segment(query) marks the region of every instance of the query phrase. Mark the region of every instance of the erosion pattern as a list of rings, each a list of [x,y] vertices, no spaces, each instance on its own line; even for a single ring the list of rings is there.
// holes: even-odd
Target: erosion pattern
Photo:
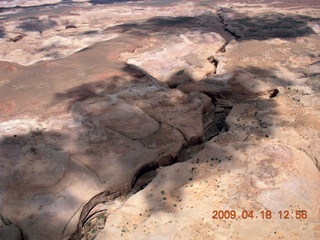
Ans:
[[[285,1],[274,3],[267,1],[203,1],[181,1],[162,5],[138,3],[124,4],[104,4],[100,1],[76,1],[80,4],[62,8],[46,6],[33,11],[28,8],[9,8],[1,12],[0,19],[0,239],[164,239],[320,239],[320,162],[320,134],[320,13],[318,3],[312,2]],[[214,211],[235,211],[236,218],[214,217]],[[5,1],[7,7],[27,4],[19,1]],[[244,219],[246,211],[255,214]],[[54,4],[62,1],[49,1],[45,4]]]

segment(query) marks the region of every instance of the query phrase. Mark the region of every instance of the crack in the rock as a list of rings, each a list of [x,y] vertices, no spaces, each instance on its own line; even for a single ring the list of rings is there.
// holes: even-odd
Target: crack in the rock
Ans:
[[[157,176],[156,170],[160,167],[169,166],[174,164],[174,163],[186,161],[190,159],[203,149],[206,143],[220,134],[228,131],[228,127],[224,121],[233,107],[221,105],[218,108],[218,99],[209,92],[201,92],[211,98],[214,108],[204,114],[203,115],[203,122],[207,121],[206,118],[210,118],[209,123],[204,124],[203,134],[201,138],[193,142],[188,142],[186,137],[180,129],[166,123],[169,126],[180,133],[183,138],[185,143],[181,149],[180,148],[174,157],[171,153],[164,155],[160,155],[158,159],[142,166],[140,168],[134,175],[130,184],[115,192],[105,191],[91,198],[83,207],[79,219],[76,231],[70,236],[69,240],[82,240],[81,236],[85,225],[90,217],[94,215],[92,212],[97,205],[103,203],[108,202],[112,205],[113,202],[118,199],[124,204],[128,198],[142,190]],[[223,16],[218,11],[218,16],[220,19],[225,31],[229,32],[234,38],[239,39],[241,38],[227,28],[227,26],[224,22]],[[214,65],[216,70],[218,68],[219,62],[214,56],[209,56],[207,60]],[[228,42],[217,52],[221,53],[225,52],[226,46],[230,43]],[[145,146],[143,139],[138,141]],[[161,127],[162,122],[155,119],[160,124],[159,131]],[[179,84],[168,88],[176,88]],[[105,218],[107,219],[107,216],[111,213],[108,213]],[[211,74],[216,74],[216,71]],[[132,140],[137,141],[137,138]],[[143,112],[152,117],[144,111]]]
[[[97,205],[105,202],[114,201],[114,200],[119,198],[123,198],[123,196],[120,191],[114,192],[108,191],[104,191],[90,199],[83,207],[80,215],[76,230],[75,230],[69,238],[69,240],[81,240],[82,238],[82,232],[84,225],[88,219],[90,215],[90,213]],[[123,203],[125,202],[124,200]]]
[[[242,37],[238,35],[233,31],[228,28],[228,24],[225,23],[225,20],[221,13],[224,10],[222,9],[217,12],[217,16],[218,16],[220,20],[223,25],[224,30],[227,32],[237,40],[241,39]]]
[[[210,56],[206,59],[211,63],[216,67],[217,67],[219,62],[214,56]]]
[[[204,136],[205,142],[208,142],[209,141],[216,136],[217,136],[221,133],[226,132],[228,131],[228,127],[225,122],[225,120],[232,108],[230,107],[226,107],[224,108],[220,108],[220,110],[215,110],[215,113],[213,114],[213,118],[211,123],[205,128],[204,132]]]
[[[320,165],[318,160],[317,157],[314,157],[316,167],[318,168],[318,171],[320,171]]]
[[[70,236],[69,240],[80,240],[82,239],[81,235],[84,227],[89,218],[93,215],[92,210],[99,204],[107,202],[113,202],[119,199],[123,205],[129,197],[130,197],[143,189],[155,178],[157,169],[161,166],[169,166],[175,163],[187,161],[203,149],[206,143],[221,133],[228,130],[225,123],[225,119],[231,110],[232,106],[221,106],[216,108],[217,104],[214,103],[215,108],[203,115],[203,121],[207,121],[207,117],[211,118],[210,123],[205,128],[203,132],[202,141],[197,144],[186,144],[178,151],[176,156],[172,156],[172,154],[162,155],[154,161],[143,165],[135,174],[130,184],[115,192],[107,191],[100,193],[89,200],[83,207],[79,219],[76,231]],[[178,131],[181,133],[178,128],[172,128]],[[110,213],[105,216],[109,215]]]
[[[215,70],[214,71],[212,74],[216,74],[216,73],[218,66],[219,62],[214,56],[210,56],[206,59],[215,66]]]
[[[224,28],[226,32],[230,33],[235,39],[241,39],[242,37],[238,35],[237,34],[226,27]]]
[[[186,140],[184,145],[178,152],[176,158],[170,154],[161,157],[166,159],[158,159],[154,162],[147,164],[140,168],[132,182],[132,189],[134,188],[136,189],[141,187],[135,186],[138,181],[140,177],[149,172],[155,170],[161,166],[168,166],[173,164],[177,162],[183,162],[191,158],[196,154],[202,150],[207,142],[221,133],[228,131],[228,127],[225,122],[225,120],[232,108],[231,106],[220,106],[217,108],[215,108],[203,115],[203,120],[205,123],[207,115],[211,119],[209,123],[204,129],[203,134],[199,142],[194,144],[190,143],[188,144]],[[177,130],[183,135],[179,129],[173,127],[173,129]],[[148,184],[153,179],[148,179]],[[140,184],[145,185],[146,183],[145,181]],[[214,102],[215,107],[217,102]],[[141,191],[145,186],[140,189]]]

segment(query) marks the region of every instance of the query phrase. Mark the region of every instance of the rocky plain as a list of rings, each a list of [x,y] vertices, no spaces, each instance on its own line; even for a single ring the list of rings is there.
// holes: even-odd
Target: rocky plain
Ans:
[[[268,239],[313,240],[320,239],[320,6],[316,0],[297,1],[293,0],[265,0],[131,1],[31,1],[0,1],[0,240],[117,239],[144,240],[203,240],[247,240]]]

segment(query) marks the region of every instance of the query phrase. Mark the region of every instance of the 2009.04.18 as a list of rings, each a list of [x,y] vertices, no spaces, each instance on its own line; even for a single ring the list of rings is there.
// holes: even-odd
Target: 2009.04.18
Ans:
[[[243,210],[242,212],[238,213],[234,210],[214,210],[212,213],[212,219],[255,219],[253,218],[260,219],[271,219],[277,217],[275,218],[282,219],[307,219],[308,215],[306,210],[297,210],[293,211],[285,210],[281,210],[276,213],[271,212],[273,211],[267,210],[263,210],[257,213],[256,213],[252,210]]]

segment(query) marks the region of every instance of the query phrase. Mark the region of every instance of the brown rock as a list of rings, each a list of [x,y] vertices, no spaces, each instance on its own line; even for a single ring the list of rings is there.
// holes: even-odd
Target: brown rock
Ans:
[[[278,89],[274,89],[269,91],[270,95],[269,98],[273,98],[277,96],[279,92],[279,90]]]
[[[319,221],[319,96],[318,69],[320,42],[318,32],[319,8],[294,3],[288,8],[277,8],[288,2],[277,3],[251,0],[244,5],[242,0],[237,0],[238,4],[218,1],[213,5],[207,1],[173,3],[168,6],[146,6],[115,4],[74,3],[78,8],[39,8],[37,12],[24,8],[16,12],[2,11],[0,34],[0,120],[0,212],[18,227],[10,226],[11,236],[19,238],[19,228],[26,239],[66,239],[96,229],[92,224],[102,211],[107,220],[106,227],[95,239],[204,239],[265,239],[269,238],[308,239],[320,239]],[[215,212],[235,210],[238,220],[214,218]],[[276,89],[281,93],[270,102],[269,89]],[[5,1],[6,6],[31,3]],[[244,219],[246,211],[252,211],[254,218]],[[9,41],[24,34],[23,40]],[[308,216],[304,219],[297,219],[302,212]],[[286,215],[289,210],[289,219],[279,219]],[[2,239],[6,229],[1,228]],[[263,214],[273,217],[262,219]]]

